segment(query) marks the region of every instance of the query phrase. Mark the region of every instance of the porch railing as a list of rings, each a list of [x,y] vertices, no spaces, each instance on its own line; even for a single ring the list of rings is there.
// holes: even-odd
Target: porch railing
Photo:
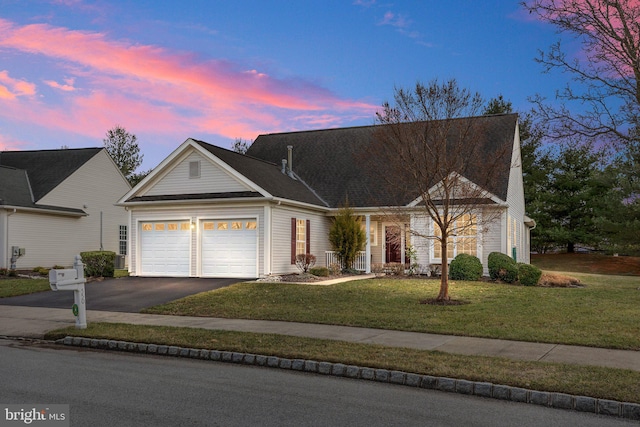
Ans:
[[[352,268],[359,271],[366,271],[366,251],[360,251],[357,256],[353,264]],[[332,264],[341,264],[338,255],[335,251],[325,251],[326,263],[327,268]]]

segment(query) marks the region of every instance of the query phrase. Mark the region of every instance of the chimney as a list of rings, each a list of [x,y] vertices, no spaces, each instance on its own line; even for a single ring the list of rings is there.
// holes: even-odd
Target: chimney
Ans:
[[[293,147],[292,145],[288,145],[287,147],[288,151],[288,174],[292,179],[293,177],[293,164],[292,153]]]

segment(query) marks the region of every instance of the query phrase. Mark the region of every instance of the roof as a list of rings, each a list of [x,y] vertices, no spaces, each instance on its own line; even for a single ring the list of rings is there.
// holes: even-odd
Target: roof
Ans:
[[[286,174],[282,173],[281,166],[259,159],[238,153],[197,140],[191,139],[195,142],[251,181],[275,197],[321,206],[326,206],[326,203],[314,193],[315,192],[299,179],[293,179]]]
[[[381,175],[386,165],[372,155],[371,150],[375,132],[385,125],[367,126],[260,135],[249,148],[247,155],[276,165],[287,157],[287,146],[293,146],[293,171],[331,207],[339,207],[347,201],[353,207],[388,206],[398,205],[398,197],[390,187],[384,185]],[[517,113],[466,118],[480,125],[473,139],[480,154],[487,156],[502,150],[509,160],[503,162],[497,171],[491,171],[492,181],[486,184],[487,190],[502,200],[506,200],[510,168],[510,164],[517,121]],[[481,183],[488,172],[481,167],[459,172],[472,182]],[[419,194],[408,194],[403,196],[401,203],[405,205],[411,202]],[[487,167],[492,163],[486,162]],[[422,122],[426,125],[430,122]]]
[[[41,150],[33,151],[0,151],[0,205],[62,212],[80,215],[87,215],[84,211],[78,209],[38,204],[36,203],[50,192],[104,148],[86,148],[80,149]]]
[[[6,151],[0,152],[0,166],[8,166],[26,171],[33,195],[35,203],[47,194],[104,148],[83,148],[78,149],[39,150],[35,151]]]

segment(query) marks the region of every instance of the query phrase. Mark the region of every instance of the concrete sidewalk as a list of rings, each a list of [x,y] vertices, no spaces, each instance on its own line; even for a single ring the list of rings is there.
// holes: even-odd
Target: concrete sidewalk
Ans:
[[[285,335],[307,337],[428,350],[433,350],[457,354],[501,357],[519,360],[554,362],[620,368],[640,371],[640,351],[602,349],[587,347],[478,338],[422,333],[394,331],[366,328],[273,321],[173,316],[101,311],[87,311],[87,322],[126,323],[144,325],[169,326],[279,334]],[[0,311],[0,336],[8,336],[42,338],[47,331],[72,325],[76,322],[70,309],[41,308],[10,306],[1,306]]]

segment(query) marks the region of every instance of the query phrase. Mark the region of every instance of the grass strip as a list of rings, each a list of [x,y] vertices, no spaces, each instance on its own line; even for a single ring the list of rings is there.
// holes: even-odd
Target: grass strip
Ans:
[[[630,402],[640,403],[640,372],[630,370],[541,362],[515,361],[503,358],[457,355],[433,351],[420,350],[271,334],[263,334],[228,331],[216,331],[188,328],[104,323],[91,323],[85,331],[70,327],[49,332],[46,339],[58,339],[69,335],[100,339],[110,339],[134,342],[170,345],[191,348],[210,349],[330,362],[401,371],[420,374],[488,382],[542,391],[557,392]]]

